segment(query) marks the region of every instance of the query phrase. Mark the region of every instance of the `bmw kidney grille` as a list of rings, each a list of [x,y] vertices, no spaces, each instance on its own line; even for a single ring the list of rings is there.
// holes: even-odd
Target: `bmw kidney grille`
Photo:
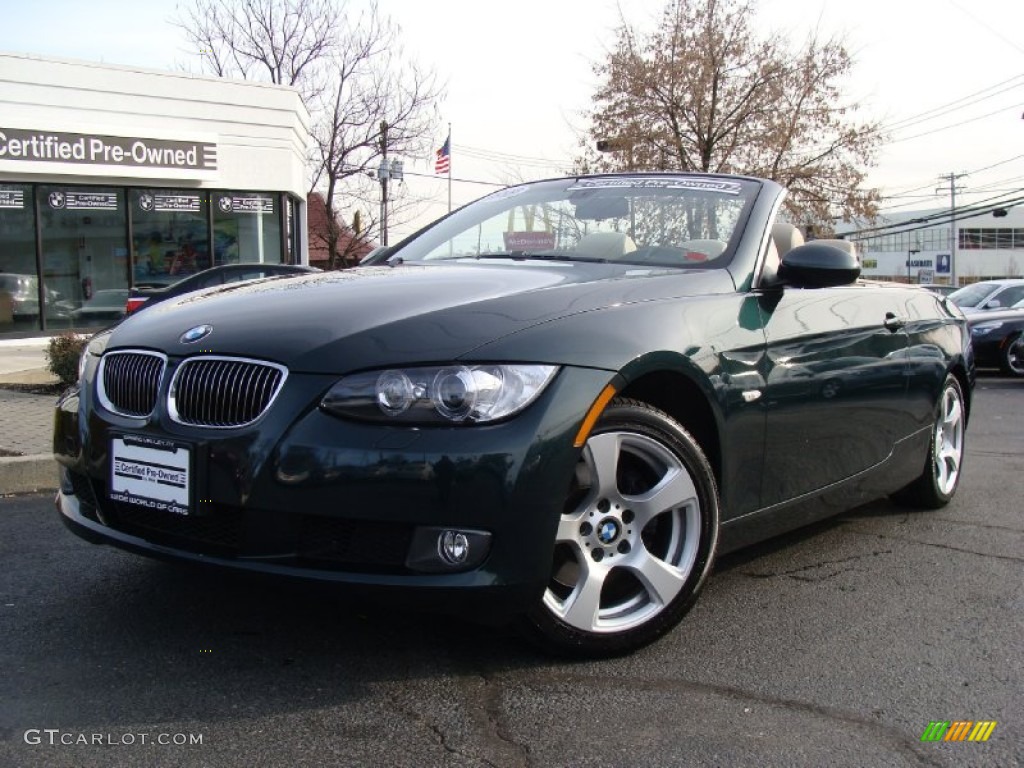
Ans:
[[[275,364],[243,358],[204,356],[184,360],[175,371],[169,389],[167,407],[170,418],[179,423],[198,427],[229,428],[244,426],[257,420],[270,406],[287,377],[287,368]],[[103,356],[99,378],[99,398],[104,407],[118,414],[133,417],[145,417],[152,413],[155,407],[167,361],[165,356],[147,351],[117,351]]]
[[[126,352],[111,352],[104,356],[101,362],[99,396],[104,407],[119,414],[135,417],[143,417],[151,413],[156,405],[160,383],[166,363],[166,357],[156,353],[140,351]]]
[[[168,401],[169,414],[174,421],[188,425],[219,428],[227,428],[243,426],[256,420],[267,410],[279,391],[287,375],[287,368],[266,362],[240,358],[216,357],[199,357],[186,360],[177,369],[172,380]]]

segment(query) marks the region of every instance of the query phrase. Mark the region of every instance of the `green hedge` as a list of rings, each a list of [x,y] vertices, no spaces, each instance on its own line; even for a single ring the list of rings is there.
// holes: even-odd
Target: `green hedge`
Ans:
[[[69,386],[77,381],[78,364],[80,357],[90,337],[68,332],[51,338],[47,350],[48,369],[65,385]]]

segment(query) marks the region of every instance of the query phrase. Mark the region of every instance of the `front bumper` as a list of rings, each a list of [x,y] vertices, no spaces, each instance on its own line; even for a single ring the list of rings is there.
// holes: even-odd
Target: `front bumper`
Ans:
[[[159,413],[145,420],[129,420],[103,410],[87,389],[66,395],[58,404],[54,448],[65,474],[56,502],[66,526],[83,538],[151,556],[322,582],[459,598],[474,593],[514,609],[536,601],[548,581],[557,522],[580,451],[571,445],[584,413],[613,375],[605,371],[565,368],[529,409],[505,423],[487,426],[431,428],[400,428],[343,421],[314,407],[330,382],[317,377],[292,376],[277,402],[260,422],[242,430],[204,430],[179,426]],[[144,509],[108,498],[111,436],[119,433],[167,438],[190,445],[194,456],[194,504],[188,515]],[[481,533],[477,548],[486,539],[486,556],[465,566],[423,567],[424,551],[436,546],[438,532],[448,529]]]

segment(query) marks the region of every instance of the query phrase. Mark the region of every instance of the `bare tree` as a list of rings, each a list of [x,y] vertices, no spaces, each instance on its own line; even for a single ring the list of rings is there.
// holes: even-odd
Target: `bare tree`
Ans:
[[[325,62],[338,44],[341,21],[333,0],[194,0],[194,5],[184,11],[178,22],[208,70],[217,76],[268,80],[274,83],[298,87],[306,100],[323,86]]]
[[[787,211],[792,220],[826,232],[835,217],[873,216],[878,198],[877,191],[862,188],[866,169],[873,161],[881,138],[877,124],[857,125],[851,121],[852,109],[841,103],[840,82],[850,73],[851,59],[841,42],[833,38],[822,43],[814,34],[794,53],[779,34],[755,35],[750,26],[755,0],[670,0],[653,32],[644,34],[622,19],[614,49],[594,69],[603,81],[596,93],[589,132],[591,140],[612,139],[616,153],[598,155],[587,149],[577,161],[577,169],[679,170],[741,173],[775,179],[789,188]]]
[[[315,156],[313,186],[322,186],[328,210],[334,210],[339,193],[361,200],[366,209],[373,210],[367,198],[373,195],[374,184],[366,185],[367,174],[388,154],[419,154],[437,116],[433,108],[440,94],[434,74],[398,55],[398,28],[372,11],[357,25],[346,27],[342,37],[347,43],[335,51],[331,59],[332,82],[309,107],[318,117],[312,130]],[[366,217],[379,229],[379,218]],[[336,252],[331,249],[332,268]],[[397,191],[392,186],[389,196]]]
[[[349,266],[352,254],[363,249],[379,235],[380,220],[372,215],[379,197],[380,186],[370,180],[384,155],[422,154],[436,116],[434,106],[443,93],[433,72],[400,53],[400,28],[380,14],[374,2],[356,17],[348,13],[344,3],[332,0],[193,0],[193,6],[178,19],[207,70],[219,76],[266,80],[298,88],[311,115],[310,189],[322,192],[329,220],[323,238],[329,254],[329,268]],[[347,226],[343,220],[356,214],[361,213],[358,226]]]

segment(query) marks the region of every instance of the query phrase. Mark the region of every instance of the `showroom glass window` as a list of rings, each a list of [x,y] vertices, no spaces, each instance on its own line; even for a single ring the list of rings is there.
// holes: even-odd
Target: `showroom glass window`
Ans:
[[[35,249],[35,231],[31,189],[30,185],[0,184],[0,332],[37,329],[39,325],[39,285],[36,266]]]
[[[132,269],[134,285],[165,285],[212,266],[208,233],[208,197],[206,193],[188,190],[150,189],[134,189],[129,192],[132,221]]]
[[[210,195],[213,208],[213,249],[215,265],[243,262],[266,263],[282,263],[281,234],[282,219],[279,209],[280,194],[276,193],[226,192],[215,192]]]
[[[105,327],[122,316],[128,293],[129,258],[127,245],[125,192],[119,188],[51,185],[38,185],[36,189],[36,201],[39,208],[43,270],[47,296],[45,316],[48,328],[74,327],[78,328]]]

